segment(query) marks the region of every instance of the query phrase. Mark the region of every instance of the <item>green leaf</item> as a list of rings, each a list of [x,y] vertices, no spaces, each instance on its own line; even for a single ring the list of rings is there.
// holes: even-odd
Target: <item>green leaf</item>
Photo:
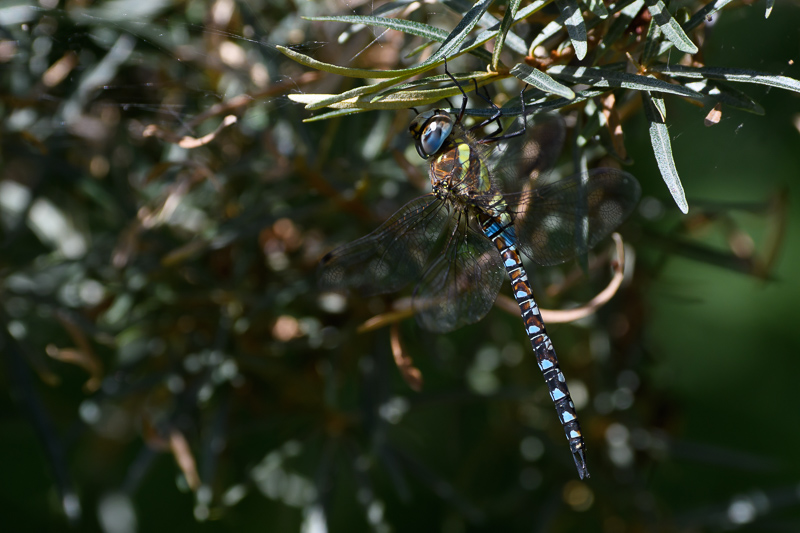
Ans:
[[[665,105],[662,99],[643,90],[642,95],[646,117],[650,124],[649,129],[651,142],[659,169],[666,184],[674,200],[679,208],[684,214],[688,213],[688,205],[682,185],[673,158],[668,128],[664,122]]]
[[[774,75],[746,69],[711,67],[690,67],[678,65],[655,65],[649,70],[663,73],[672,77],[696,79],[713,79],[736,82],[760,84],[796,92],[800,92],[800,81],[784,76]]]
[[[605,5],[602,0],[589,0],[585,3],[587,3],[589,10],[593,12],[596,16],[602,19],[607,18],[609,14],[607,9]]]
[[[444,30],[425,24],[413,21],[375,16],[367,16],[345,15],[343,16],[334,16],[304,17],[305,20],[343,22],[373,26],[384,27],[425,38],[431,41],[442,43],[447,39],[449,34]],[[480,49],[469,51],[487,63],[491,61],[491,56],[486,50]],[[489,40],[493,35],[487,36],[484,42]],[[474,49],[483,42],[475,45]],[[422,47],[428,46],[427,44]]]
[[[521,0],[510,0],[506,12],[500,25],[499,32],[495,41],[491,64],[492,70],[496,70],[500,61],[500,55],[503,49],[506,38],[506,36],[510,29],[519,7]],[[527,53],[526,49],[523,53]]]
[[[553,0],[536,0],[532,2],[532,3],[518,11],[514,18],[514,22],[517,22],[537,12]]]
[[[408,1],[401,2],[390,2],[372,10],[372,16],[379,17],[388,17],[396,13],[400,13],[408,7]],[[362,23],[354,23],[347,29],[340,34],[337,41],[340,45],[348,41],[352,35],[363,29],[366,25]]]
[[[669,41],[673,43],[680,51],[691,54],[696,54],[698,49],[685,33],[679,24],[669,12],[662,0],[646,0],[647,7],[652,17],[656,22],[661,30]]]
[[[316,103],[307,105],[305,109],[314,110],[330,106],[335,103],[360,96],[371,94],[392,86],[411,76],[409,74],[389,79],[374,84],[362,86],[337,95],[333,95],[318,101]]]
[[[682,27],[687,32],[692,30],[705,21],[707,17],[711,15],[731,2],[733,0],[716,0],[711,2],[710,2],[697,11]]]
[[[347,15],[343,16],[333,16],[303,17],[305,20],[316,21],[347,22],[353,24],[362,24],[366,26],[377,26],[384,27],[425,38],[433,41],[442,42],[447,38],[448,34],[446,31],[426,24],[408,20],[399,19],[376,16],[366,16]]]
[[[575,99],[559,98],[555,99],[549,98],[544,98],[531,101],[525,105],[525,113],[528,114],[555,111],[569,105],[575,104],[601,95],[608,91],[589,90],[577,91]],[[502,109],[504,116],[516,116],[522,114],[522,107],[517,102],[520,97],[514,97],[505,104]],[[473,116],[489,117],[493,115],[495,111],[490,108],[474,108],[466,110],[466,114]]]
[[[483,0],[476,3],[465,15],[445,40],[442,45],[425,63],[431,64],[452,56],[460,47],[479,20],[495,0]]]
[[[414,68],[398,70],[383,70],[383,71],[343,67],[318,61],[310,57],[280,45],[276,45],[276,49],[291,59],[299,63],[314,69],[335,74],[349,77],[364,78],[392,78],[406,74],[412,75],[429,69],[431,65],[420,65]]]
[[[537,35],[532,42],[530,49],[532,51],[538,46],[546,41],[563,29],[563,23],[561,17],[560,17],[555,20],[547,24]]]
[[[361,113],[371,110],[367,109],[361,108],[347,108],[328,112],[317,115],[302,120],[307,123],[320,121],[345,116]]]
[[[642,64],[647,65],[656,57],[657,57],[661,42],[661,32],[660,28],[654,19],[651,19],[648,29],[648,32],[646,37],[645,46],[640,60]]]
[[[707,4],[700,9],[686,22],[682,26],[684,32],[689,32],[694,29],[705,21],[707,17],[711,15],[732,1],[733,0],[716,0]],[[658,55],[659,56],[669,50],[673,45],[671,41],[666,41],[661,44]]]
[[[336,109],[354,109],[371,110],[404,109],[415,106],[432,104],[451,96],[457,96],[462,94],[459,87],[454,86],[427,90],[402,91],[386,95],[377,100],[360,96],[327,104],[327,106]],[[321,102],[326,101],[337,95],[317,94],[289,94],[289,99],[295,102],[306,104],[307,109],[315,109],[322,107]],[[477,85],[488,84],[492,80],[484,80]]]
[[[635,0],[619,11],[619,16],[613,19],[601,41],[599,48],[604,53],[623,35],[625,31],[630,25],[634,18],[641,10],[644,6],[644,0]],[[599,54],[595,62],[603,55]]]
[[[443,64],[445,60],[441,59],[431,62],[430,58],[426,61],[414,67],[396,70],[371,70],[345,67],[324,63],[291,49],[276,44],[276,49],[288,57],[299,63],[314,69],[348,77],[377,79],[384,78],[393,78],[397,77],[403,79],[432,69],[439,65]],[[485,31],[474,38],[462,43],[447,59],[451,59],[478,47],[494,37],[497,31]],[[487,52],[487,62],[491,61]]]
[[[376,101],[386,95],[410,89],[427,86],[435,83],[448,82],[452,81],[449,74],[439,74],[409,82],[404,84],[388,88],[381,91],[373,97],[372,101]],[[462,82],[462,88],[464,83],[471,82],[474,78],[479,83],[488,78],[492,78],[491,82],[497,79],[501,79],[502,76],[492,72],[482,71],[473,71],[475,72],[455,73],[451,74],[458,82]],[[465,91],[474,89],[473,83],[468,83],[468,87]]]
[[[506,45],[514,51],[520,54],[527,54],[527,47],[524,40],[512,32],[508,32],[504,38]],[[481,18],[478,22],[479,27],[488,29],[492,31],[500,31],[502,22],[487,12]],[[473,5],[467,0],[443,0],[444,5],[461,15],[465,14]],[[513,16],[509,23],[509,28],[514,21]]]
[[[617,87],[645,91],[655,91],[673,94],[699,100],[703,98],[701,94],[681,85],[671,84],[653,77],[591,67],[575,67],[558,65],[548,68],[547,73],[557,78],[566,79],[574,83],[583,83],[595,87]]]
[[[582,60],[586,56],[588,48],[586,28],[582,14],[576,0],[554,0],[561,13],[564,26],[565,26],[576,55],[577,59]]]
[[[383,71],[343,67],[318,61],[310,57],[280,45],[275,46],[280,52],[294,60],[311,68],[343,76],[362,78],[392,78],[405,75],[411,75],[428,70],[450,58],[454,57],[479,46],[493,37],[497,32],[484,32],[478,37],[484,37],[483,41],[475,39],[468,43],[464,43],[469,33],[494,0],[484,0],[475,5],[463,18],[456,27],[447,37],[437,51],[428,59],[415,67],[404,69]],[[397,19],[382,19],[381,25],[396,24],[409,29],[413,28],[422,32],[421,24]],[[368,17],[353,17],[358,20],[344,20],[343,16],[337,20],[360,23],[364,23]],[[432,38],[436,32],[426,33],[427,38]]]
[[[514,66],[511,70],[511,74],[532,86],[545,92],[561,96],[570,100],[574,99],[576,95],[571,89],[563,85],[539,70],[521,63]]]
[[[693,89],[707,96],[707,105],[713,105],[720,103],[749,112],[763,116],[765,112],[762,106],[740,91],[724,83],[714,80],[701,80],[696,82],[687,83],[686,87]]]

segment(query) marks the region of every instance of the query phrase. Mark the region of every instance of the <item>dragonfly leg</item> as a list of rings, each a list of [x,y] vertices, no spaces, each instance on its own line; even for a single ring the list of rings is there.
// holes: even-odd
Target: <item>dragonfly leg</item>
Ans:
[[[527,123],[525,109],[525,104],[523,96],[528,84],[526,83],[520,94],[520,98],[522,109],[523,124],[521,129],[499,137],[497,136],[504,131],[502,125],[498,120],[499,129],[483,138],[480,142],[482,143],[497,142],[526,134],[527,128]],[[499,117],[502,112],[498,107],[499,112],[496,116],[497,120]],[[493,107],[496,107],[494,103],[492,103]],[[489,121],[485,121],[487,124]]]
[[[462,94],[462,103],[461,108],[456,120],[456,124],[460,124],[464,115],[468,101],[468,98],[466,94],[461,85],[448,70],[447,65],[447,61],[445,57],[444,66],[445,74],[447,74]]]

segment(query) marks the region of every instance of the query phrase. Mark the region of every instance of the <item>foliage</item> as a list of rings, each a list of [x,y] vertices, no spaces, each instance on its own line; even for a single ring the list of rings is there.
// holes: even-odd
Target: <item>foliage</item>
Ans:
[[[796,69],[774,74],[786,42],[800,17],[797,2],[574,2],[391,2],[381,6],[222,0],[172,3],[161,0],[43,0],[0,5],[0,379],[8,392],[0,400],[3,530],[132,530],[426,531],[721,530],[736,525],[797,527],[794,454],[800,438],[786,422],[796,388],[796,275],[778,262],[783,236],[797,221],[786,209],[788,193],[773,191],[779,181],[799,174],[793,125]],[[362,333],[364,322],[393,313],[403,298],[346,298],[316,291],[316,262],[332,245],[367,234],[426,185],[406,135],[408,112],[361,113],[373,109],[403,109],[460,94],[436,68],[445,62],[466,90],[487,87],[509,115],[522,109],[514,100],[525,80],[526,109],[561,109],[574,124],[566,167],[633,161],[646,195],[640,214],[624,229],[628,261],[622,292],[588,319],[551,328],[584,425],[593,479],[580,483],[518,318],[495,309],[480,323],[447,335],[430,335],[409,321]],[[590,300],[607,282],[608,253],[604,247],[580,266],[535,270],[535,290],[543,306],[563,308]],[[678,168],[695,176],[684,184],[699,198],[684,220],[664,208],[646,170],[647,130],[657,142],[658,165],[679,191]],[[770,27],[721,61],[702,62],[716,31],[733,41],[737,20],[762,21],[766,9]],[[682,159],[697,110],[683,101],[725,111],[718,127],[703,131],[693,156]],[[411,355],[423,381],[421,394],[410,390],[391,358]],[[780,87],[755,101],[734,87],[739,81]],[[327,71],[355,56],[366,68],[335,67],[337,76],[306,72],[294,59]],[[291,99],[334,111],[307,118]],[[355,72],[377,84],[345,87]],[[740,50],[749,66],[769,73],[741,70]],[[720,22],[712,30],[704,23],[713,12]],[[785,265],[800,260],[789,247]],[[375,27],[400,29],[376,37]],[[773,368],[770,379],[751,379]]]
[[[293,97],[311,110],[329,107],[354,113],[378,109],[398,109],[431,104],[458,93],[458,89],[423,89],[442,80],[436,76],[414,82],[413,87],[400,84],[409,77],[425,73],[462,54],[471,53],[486,64],[488,73],[455,73],[457,79],[477,79],[476,88],[514,76],[535,88],[525,105],[529,112],[562,109],[621,88],[639,92],[644,100],[647,113],[653,150],[664,181],[681,212],[688,213],[688,205],[673,158],[666,126],[666,107],[659,94],[675,94],[704,105],[707,112],[716,106],[724,104],[755,112],[759,110],[756,103],[723,82],[759,83],[800,93],[800,80],[743,69],[706,67],[694,60],[690,66],[671,65],[658,60],[674,61],[671,48],[692,56],[699,51],[687,34],[702,28],[702,22],[728,4],[731,0],[710,1],[679,23],[661,0],[626,0],[614,3],[608,10],[603,2],[587,2],[586,21],[577,0],[557,0],[558,15],[528,42],[512,30],[520,22],[536,23],[553,17],[542,12],[551,0],[537,0],[522,9],[519,1],[509,3],[500,22],[486,12],[494,2],[485,0],[470,7],[456,2],[443,2],[449,8],[463,12],[463,18],[452,32],[448,33],[420,22],[376,16],[309,17],[309,20],[342,22],[388,28],[441,44],[435,52],[415,66],[397,70],[373,70],[341,67],[320,62],[288,48],[278,47],[287,56],[305,65],[334,74],[359,78],[389,78],[382,82],[364,86],[336,95],[305,95]],[[597,133],[597,124],[608,127],[606,115],[618,113],[616,104],[606,109],[596,105],[587,110],[587,130],[579,133],[589,140]],[[525,58],[510,68],[506,67],[500,59],[505,48]],[[618,154],[611,137],[621,132],[609,132],[602,139],[607,153]],[[557,80],[588,87],[575,92]],[[507,115],[520,114],[521,106],[504,108]],[[493,40],[494,47],[491,56],[480,46]],[[468,37],[477,24],[484,29],[474,37]],[[317,116],[316,120],[344,114],[334,112]],[[635,72],[624,72],[626,56]],[[624,103],[633,96],[623,93],[618,101]],[[648,28],[646,33],[629,31],[630,26],[640,29]],[[682,84],[681,79],[700,80]],[[581,66],[570,66],[577,58]],[[772,11],[769,4],[766,16]]]

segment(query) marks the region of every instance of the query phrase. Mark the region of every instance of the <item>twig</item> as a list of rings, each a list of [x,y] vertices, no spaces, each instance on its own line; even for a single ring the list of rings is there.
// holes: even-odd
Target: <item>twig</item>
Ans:
[[[413,360],[402,347],[399,332],[399,328],[397,323],[393,323],[390,328],[390,340],[392,352],[396,364],[403,378],[410,388],[416,392],[420,392],[423,384],[421,371],[413,366]]]

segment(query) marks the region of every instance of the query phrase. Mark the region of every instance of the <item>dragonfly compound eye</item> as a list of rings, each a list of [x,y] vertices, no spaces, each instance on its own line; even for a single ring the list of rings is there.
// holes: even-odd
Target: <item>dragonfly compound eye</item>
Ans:
[[[453,130],[453,123],[451,117],[445,114],[439,114],[434,116],[427,122],[421,135],[417,140],[417,150],[420,156],[426,159],[437,153]]]

